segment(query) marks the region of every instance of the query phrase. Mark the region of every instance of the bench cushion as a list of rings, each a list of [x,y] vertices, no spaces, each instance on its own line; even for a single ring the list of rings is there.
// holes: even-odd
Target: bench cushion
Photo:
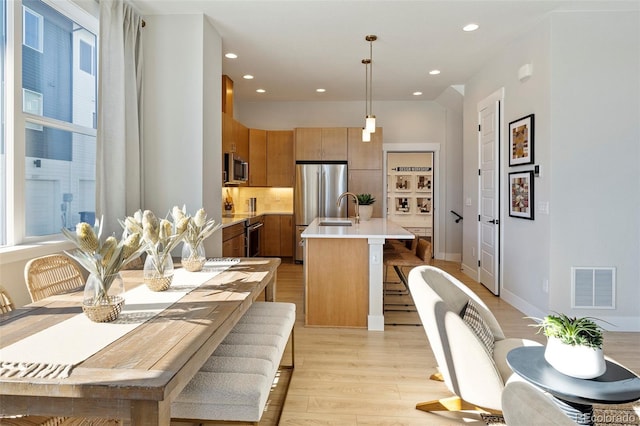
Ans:
[[[172,404],[171,414],[173,418],[188,419],[238,421],[255,422],[259,421],[268,399],[269,393],[295,322],[295,304],[276,302],[257,302],[252,305],[199,371]]]

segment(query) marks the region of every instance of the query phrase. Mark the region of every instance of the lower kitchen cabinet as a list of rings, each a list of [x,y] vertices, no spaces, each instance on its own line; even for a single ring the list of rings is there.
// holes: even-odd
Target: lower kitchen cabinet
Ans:
[[[223,245],[222,249],[224,257],[245,257],[245,228],[244,221],[240,223],[223,228]]]
[[[262,256],[288,257],[293,257],[293,215],[286,215],[268,214],[264,216],[264,224],[262,236]]]

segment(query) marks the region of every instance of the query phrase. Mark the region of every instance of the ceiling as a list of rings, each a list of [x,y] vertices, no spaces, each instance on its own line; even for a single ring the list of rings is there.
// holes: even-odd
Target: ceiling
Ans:
[[[433,100],[451,85],[463,85],[479,69],[506,46],[527,32],[552,12],[566,10],[640,10],[640,1],[560,1],[526,0],[494,1],[476,0],[418,1],[346,0],[230,1],[208,0],[132,0],[142,15],[204,13],[222,37],[224,53],[235,52],[238,59],[223,59],[223,73],[229,75],[234,82],[235,101],[365,101],[365,67],[361,60],[369,57],[369,43],[364,39],[367,34],[375,34],[379,39],[373,43],[373,100]],[[462,26],[475,22],[481,27],[475,32],[462,32]],[[254,75],[254,80],[242,79],[245,74]],[[429,75],[434,68],[442,72],[438,75]],[[266,93],[255,93],[258,88],[266,89]],[[316,88],[324,88],[326,93],[317,93]],[[422,92],[423,96],[413,96],[416,91]]]

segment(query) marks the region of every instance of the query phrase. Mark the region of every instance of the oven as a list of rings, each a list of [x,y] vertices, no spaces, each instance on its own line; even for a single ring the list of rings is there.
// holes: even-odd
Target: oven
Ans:
[[[256,257],[260,256],[261,252],[260,248],[261,246],[261,238],[262,228],[264,224],[263,220],[263,216],[249,217],[245,222],[246,250],[246,257]]]

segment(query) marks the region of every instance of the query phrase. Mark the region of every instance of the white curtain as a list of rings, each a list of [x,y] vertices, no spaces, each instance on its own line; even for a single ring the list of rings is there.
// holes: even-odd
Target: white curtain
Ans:
[[[142,119],[142,48],[141,37],[142,19],[129,5],[120,0],[100,0],[100,17],[98,111],[96,185],[96,218],[104,217],[103,235],[119,234],[123,231],[117,220],[134,213],[137,209],[142,208],[143,190]]]

